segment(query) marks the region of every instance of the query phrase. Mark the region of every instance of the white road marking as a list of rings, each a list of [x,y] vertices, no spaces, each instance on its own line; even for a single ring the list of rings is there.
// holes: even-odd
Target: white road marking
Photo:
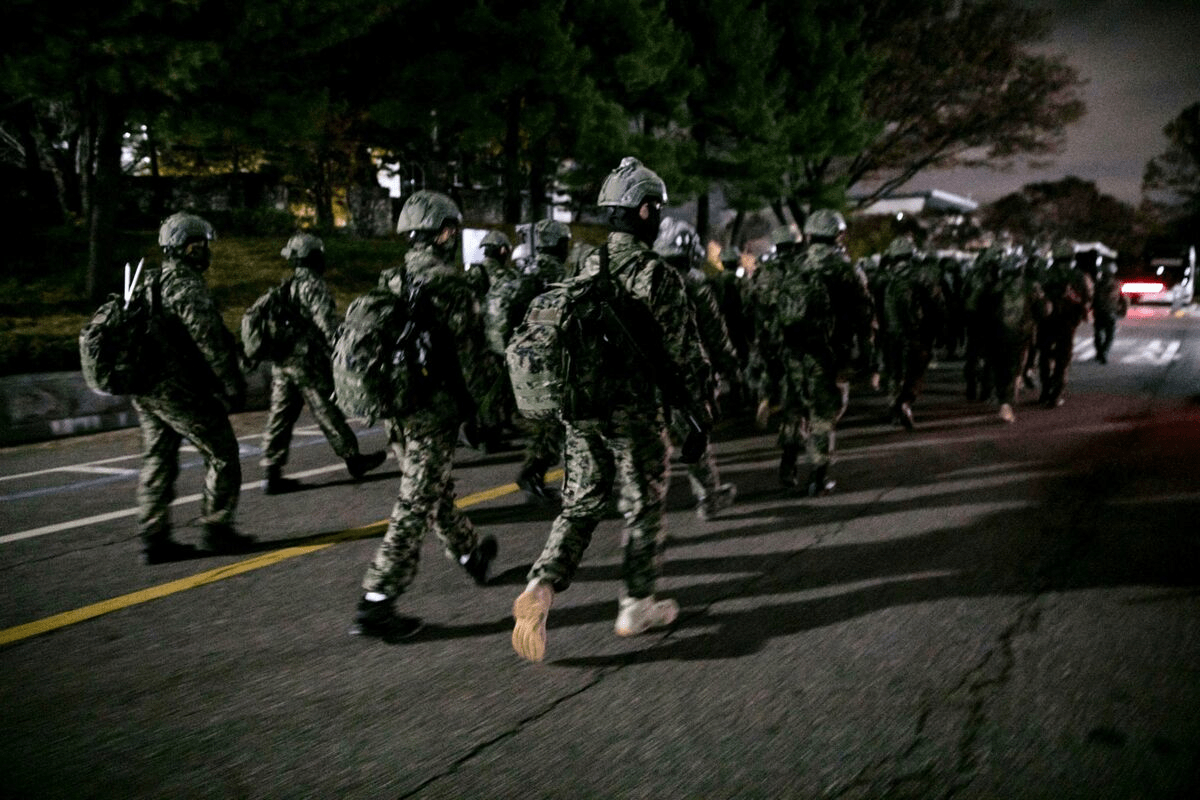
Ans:
[[[19,541],[128,517],[135,516],[137,512],[136,507],[101,514],[4,535],[0,535],[0,545]],[[287,475],[299,479],[315,476],[346,469],[343,462]],[[201,498],[202,494],[194,494],[178,498],[171,503],[172,507],[198,502]],[[260,487],[259,480],[242,483],[241,490],[245,491]]]

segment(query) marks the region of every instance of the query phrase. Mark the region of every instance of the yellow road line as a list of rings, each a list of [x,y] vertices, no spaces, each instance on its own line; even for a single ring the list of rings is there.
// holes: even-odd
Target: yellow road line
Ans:
[[[387,528],[387,520],[370,525],[312,537],[309,544],[297,545],[257,555],[239,562],[58,614],[36,621],[0,630],[0,646],[52,631],[100,616],[269,566],[288,559],[319,551],[338,543],[377,536]],[[455,505],[464,508],[492,500],[518,491],[516,484],[506,484],[458,499]],[[547,481],[554,482],[562,477],[562,469],[547,474]]]

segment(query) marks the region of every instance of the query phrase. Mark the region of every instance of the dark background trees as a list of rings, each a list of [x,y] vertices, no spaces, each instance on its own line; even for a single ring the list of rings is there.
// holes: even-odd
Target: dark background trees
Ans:
[[[777,217],[801,219],[812,204],[840,204],[848,192],[868,197],[889,191],[930,166],[999,164],[1052,152],[1066,126],[1082,114],[1075,72],[1060,60],[1031,51],[1046,31],[1046,19],[1011,0],[840,2],[833,0],[534,0],[483,0],[465,5],[427,0],[317,2],[313,0],[192,0],[186,3],[102,0],[72,12],[22,0],[8,4],[0,70],[0,157],[19,190],[52,201],[58,220],[88,229],[90,266],[85,294],[102,294],[98,271],[113,266],[123,170],[165,180],[174,175],[267,175],[289,188],[288,202],[320,229],[372,213],[380,164],[395,164],[409,184],[495,198],[507,223],[545,214],[550,191],[568,189],[582,207],[620,156],[636,151],[668,180],[672,202],[696,200],[698,226],[707,228],[709,194],[718,190],[735,211],[772,207]],[[164,195],[155,196],[146,215],[164,214]],[[231,191],[228,204],[258,202]]]

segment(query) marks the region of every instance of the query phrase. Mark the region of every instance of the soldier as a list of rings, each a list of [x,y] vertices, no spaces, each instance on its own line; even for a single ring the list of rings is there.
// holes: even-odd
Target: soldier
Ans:
[[[933,355],[933,348],[945,322],[946,308],[941,282],[941,269],[935,261],[923,259],[908,236],[899,236],[892,241],[884,255],[883,264],[888,276],[883,294],[884,306],[881,316],[881,332],[886,331],[883,342],[885,368],[893,398],[890,413],[892,422],[902,425],[911,432],[914,427],[912,407],[916,400]]]
[[[653,249],[665,262],[676,269],[682,278],[704,351],[716,374],[735,385],[740,382],[740,371],[737,356],[715,298],[705,276],[696,266],[703,255],[695,229],[685,222],[671,218],[663,218]],[[689,484],[697,503],[696,510],[700,520],[707,520],[732,505],[736,496],[735,484],[721,482],[711,444],[696,462],[687,465]],[[673,408],[670,429],[673,439],[681,445],[688,433],[688,424],[679,411]]]
[[[271,365],[271,404],[262,444],[263,456],[259,464],[267,469],[262,488],[265,494],[272,495],[294,491],[301,487],[299,480],[283,477],[282,470],[287,461],[294,426],[306,402],[330,445],[345,462],[350,475],[357,480],[386,461],[386,450],[360,455],[357,439],[341,411],[332,400],[333,382],[331,367],[331,351],[339,326],[334,300],[323,277],[326,264],[322,239],[307,233],[299,233],[290,238],[281,252],[294,270],[286,285],[286,296],[301,323],[289,355]]]
[[[1128,309],[1128,301],[1121,291],[1120,284],[1116,278],[1117,264],[1111,261],[1104,261],[1098,266],[1093,301],[1094,342],[1096,353],[1095,360],[1102,364],[1107,363],[1107,355],[1114,337],[1117,319],[1125,316]]]
[[[482,362],[479,367],[492,377],[481,385],[485,388],[479,398],[477,419],[468,421],[466,427],[467,438],[472,445],[477,443],[485,453],[497,453],[504,448],[504,429],[511,426],[514,410],[511,387],[508,382],[502,346],[497,346],[502,332],[502,325],[487,325],[487,310],[497,297],[506,298],[513,287],[521,284],[521,271],[510,259],[513,249],[510,239],[500,231],[493,230],[484,235],[480,245],[485,257],[480,264],[473,265],[467,276],[482,274],[487,279],[476,285],[476,292],[482,286],[481,301],[485,314],[485,334],[488,338],[488,348],[478,355]]]
[[[352,633],[391,639],[407,638],[421,629],[420,619],[396,613],[395,600],[415,579],[422,540],[430,528],[443,544],[447,556],[461,565],[480,586],[486,583],[498,548],[493,536],[479,540],[471,521],[456,506],[452,475],[453,457],[459,423],[473,410],[468,387],[475,388],[477,374],[473,372],[482,346],[482,321],[477,301],[461,270],[452,267],[461,227],[462,214],[448,195],[422,189],[409,197],[401,210],[396,231],[408,235],[411,244],[402,266],[383,271],[379,285],[400,295],[416,285],[432,305],[434,318],[426,324],[441,324],[452,339],[456,353],[443,355],[444,360],[457,358],[462,380],[438,387],[419,409],[402,417],[384,419],[391,445],[402,473],[400,488],[384,537],[366,573]]]
[[[968,300],[970,319],[968,334],[968,366],[972,355],[977,355],[982,362],[982,374],[977,399],[986,400],[993,392],[999,404],[999,418],[1007,424],[1015,421],[1015,406],[1024,367],[1036,339],[1038,311],[1045,303],[1040,284],[1025,270],[1025,259],[1001,245],[993,245],[981,254]],[[972,398],[975,374],[973,370],[968,375],[968,397]]]
[[[240,370],[236,340],[225,327],[203,276],[211,261],[209,243],[216,235],[206,219],[180,211],[164,221],[158,234],[163,260],[160,277],[152,277],[154,289],[159,295],[170,359],[146,367],[160,374],[154,390],[131,398],[143,432],[143,460],[138,489],[138,526],[145,563],[154,564],[195,557],[194,547],[172,540],[169,507],[175,496],[174,485],[179,473],[178,451],[185,437],[199,450],[206,467],[201,516],[206,547],[215,553],[243,553],[251,547],[254,538],[236,532],[232,525],[241,486],[240,452],[227,413],[242,407],[246,386]]]
[[[627,358],[620,369],[598,378],[602,385],[575,386],[562,411],[565,427],[563,508],[553,525],[545,547],[529,572],[527,588],[514,600],[512,645],[520,656],[535,662],[545,658],[547,616],[556,594],[568,588],[595,529],[607,511],[614,488],[619,490],[618,508],[625,517],[623,583],[615,629],[617,635],[630,636],[674,622],[679,610],[676,601],[656,599],[654,594],[664,542],[663,521],[667,465],[666,434],[661,400],[647,367]],[[678,274],[648,249],[657,235],[666,188],[659,176],[629,156],[603,181],[598,204],[608,210],[610,231],[603,251],[587,257],[582,274],[597,273],[606,263],[613,279],[650,311],[675,369],[699,426],[696,436],[685,445],[685,459],[704,450],[711,418],[704,395],[708,379],[707,362],[699,344],[683,283]]]
[[[790,226],[777,226],[772,233],[772,250],[761,257],[749,280],[752,339],[748,368],[750,388],[760,399],[756,421],[760,428],[767,428],[770,409],[778,407],[779,398],[774,396],[783,379],[784,359],[782,345],[775,333],[779,288],[789,270],[797,269],[803,258],[804,247],[798,230]]]
[[[1074,244],[1068,241],[1060,241],[1054,245],[1050,262],[1039,277],[1045,297],[1047,313],[1038,321],[1036,339],[1041,390],[1038,403],[1053,408],[1062,405],[1068,369],[1072,358],[1075,332],[1079,324],[1087,318],[1091,307],[1093,290],[1092,280],[1084,271],[1076,269],[1074,261]]]
[[[770,389],[782,402],[780,481],[784,486],[799,486],[796,464],[801,446],[807,453],[810,471],[803,487],[810,498],[831,491],[836,483],[827,476],[834,452],[836,424],[848,405],[850,368],[870,373],[874,357],[875,326],[874,305],[865,274],[849,260],[844,249],[846,224],[840,213],[826,208],[814,211],[805,222],[804,233],[810,244],[800,265],[787,271],[779,289],[773,335],[784,353],[784,368],[780,384]]]
[[[503,340],[505,345],[514,328],[523,318],[532,298],[552,284],[563,281],[566,276],[566,260],[570,251],[571,229],[564,223],[553,220],[540,220],[533,226],[534,258],[526,273],[522,291],[515,294],[507,306],[506,322],[507,326]],[[524,461],[516,481],[517,485],[532,497],[539,500],[554,500],[554,493],[545,486],[545,473],[561,459],[563,434],[562,420],[530,420],[527,425],[528,431]]]

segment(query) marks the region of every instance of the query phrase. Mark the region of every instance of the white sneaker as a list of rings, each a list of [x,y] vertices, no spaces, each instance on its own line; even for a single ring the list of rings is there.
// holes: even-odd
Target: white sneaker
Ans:
[[[625,637],[638,635],[652,628],[666,626],[674,622],[678,615],[679,605],[672,599],[658,600],[651,596],[639,599],[624,597],[620,599],[620,609],[615,625],[615,634]]]
[[[697,507],[697,516],[702,520],[707,520],[731,506],[734,502],[737,492],[736,486],[730,482],[721,485],[702,500]]]
[[[1011,405],[1007,403],[1003,403],[1000,407],[999,414],[999,418],[1006,423],[1013,423],[1015,420],[1015,414]]]
[[[544,659],[547,638],[546,629],[548,614],[553,602],[554,590],[550,584],[536,579],[530,583],[524,592],[515,599],[512,612],[515,620],[515,625],[512,636],[512,645],[517,654],[528,661],[539,662]]]

